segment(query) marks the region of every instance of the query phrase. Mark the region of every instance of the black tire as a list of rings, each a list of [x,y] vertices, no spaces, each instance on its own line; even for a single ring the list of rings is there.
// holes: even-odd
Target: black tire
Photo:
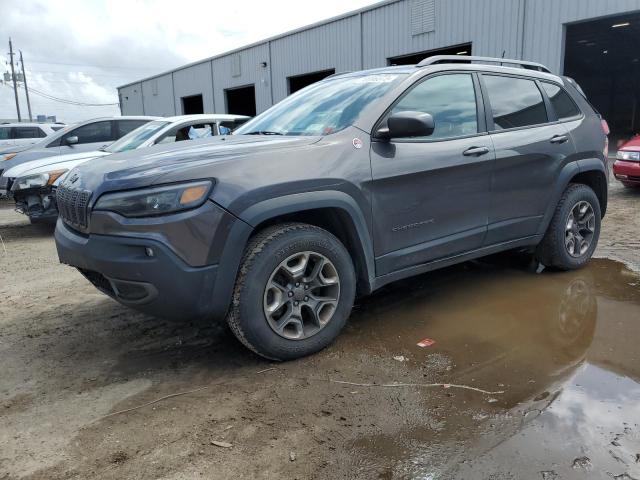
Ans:
[[[599,201],[595,193],[589,186],[582,184],[570,184],[564,192],[557,206],[553,217],[541,242],[536,249],[536,257],[544,266],[565,270],[574,270],[582,267],[588,262],[596,248],[599,237],[601,225],[601,211]],[[578,256],[572,256],[565,244],[566,227],[569,216],[572,210],[580,202],[587,202],[593,210],[594,216],[594,227],[593,236],[586,251]]]
[[[287,223],[266,228],[253,236],[246,247],[236,282],[231,305],[227,317],[227,323],[240,342],[256,353],[268,359],[281,361],[294,359],[312,354],[328,346],[337,336],[345,324],[352,308],[356,289],[356,281],[352,259],[343,244],[330,232],[312,225],[297,223]],[[266,287],[273,273],[283,261],[299,252],[317,252],[332,262],[339,278],[340,291],[336,307],[329,321],[315,334],[307,338],[291,340],[276,333],[269,323],[263,307]]]

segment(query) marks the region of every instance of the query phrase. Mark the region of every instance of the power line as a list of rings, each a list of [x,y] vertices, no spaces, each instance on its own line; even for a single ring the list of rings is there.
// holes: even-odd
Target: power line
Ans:
[[[65,104],[76,106],[98,107],[107,106],[116,106],[120,103],[98,103],[80,102],[72,100],[60,98],[46,93],[30,87],[30,92],[47,99],[53,101]],[[25,88],[21,85],[18,85],[19,88]],[[6,88],[11,88],[11,87],[5,84]]]

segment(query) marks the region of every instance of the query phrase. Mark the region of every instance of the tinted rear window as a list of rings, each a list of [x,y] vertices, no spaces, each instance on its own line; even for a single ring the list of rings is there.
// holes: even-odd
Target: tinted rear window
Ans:
[[[557,116],[558,120],[564,120],[579,115],[580,111],[566,91],[557,85],[545,82],[541,82],[546,93],[549,98]]]
[[[22,139],[41,138],[45,136],[44,132],[40,128],[36,127],[15,127],[15,139]]]
[[[484,82],[488,92],[494,123],[495,130],[522,127],[546,123],[548,119],[542,95],[534,81],[520,78],[491,75],[483,75]]]

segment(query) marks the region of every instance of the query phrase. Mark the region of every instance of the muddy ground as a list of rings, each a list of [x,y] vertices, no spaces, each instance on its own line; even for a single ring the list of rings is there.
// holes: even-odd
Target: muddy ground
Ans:
[[[51,229],[31,226],[5,202],[0,213],[0,343],[0,478],[59,479],[290,479],[407,479],[546,479],[593,478],[640,479],[640,277],[633,271],[640,267],[640,194],[612,184],[610,204],[597,255],[587,268],[574,273],[532,273],[511,256],[469,263],[395,284],[358,303],[344,332],[330,348],[312,357],[283,364],[268,363],[244,349],[223,325],[174,324],[134,313],[99,293],[74,270],[58,264]],[[436,343],[422,348],[416,343],[427,337]]]

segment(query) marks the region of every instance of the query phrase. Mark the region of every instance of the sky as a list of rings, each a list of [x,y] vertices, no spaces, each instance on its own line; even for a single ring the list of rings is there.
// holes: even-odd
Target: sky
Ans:
[[[170,1],[162,0],[0,0],[0,43],[5,62],[0,76],[10,70],[8,39],[12,37],[14,52],[22,49],[34,121],[37,114],[56,115],[58,120],[70,123],[101,116],[119,115],[118,105],[92,107],[71,105],[48,99],[36,92],[66,100],[94,104],[118,104],[116,87],[188,63],[212,56],[275,35],[372,4],[376,0],[325,0],[311,3],[301,0]],[[14,95],[10,82],[3,84],[0,77],[0,119],[17,119]],[[27,104],[23,89],[19,89],[20,106],[23,119],[27,118]]]

